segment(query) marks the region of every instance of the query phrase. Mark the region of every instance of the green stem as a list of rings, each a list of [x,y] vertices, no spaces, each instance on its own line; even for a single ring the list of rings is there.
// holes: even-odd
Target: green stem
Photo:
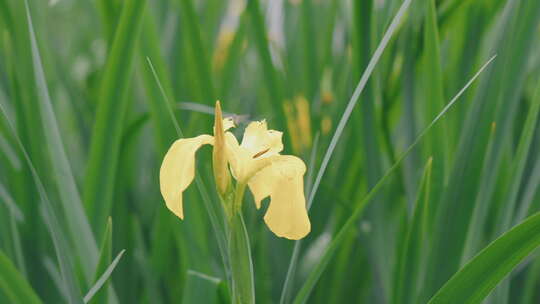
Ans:
[[[244,192],[245,192],[246,184],[244,183],[238,183],[236,187],[234,198],[233,210],[233,214],[241,213],[241,209],[243,200]]]
[[[241,208],[242,201],[246,185],[239,182],[236,187],[232,208],[233,210],[233,215],[230,219],[229,224],[229,257],[231,269],[231,279],[232,303],[237,304],[248,304],[255,303],[254,281],[253,270],[249,240],[246,228],[242,217]]]

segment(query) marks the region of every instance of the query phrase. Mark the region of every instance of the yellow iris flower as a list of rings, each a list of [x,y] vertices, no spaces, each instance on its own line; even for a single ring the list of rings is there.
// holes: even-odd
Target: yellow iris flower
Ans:
[[[303,186],[303,176],[306,170],[304,162],[296,156],[279,154],[283,150],[282,137],[282,132],[267,129],[266,120],[251,122],[245,130],[243,138],[240,144],[232,133],[226,131],[235,126],[231,118],[221,119],[221,110],[218,101],[216,107],[216,122],[214,128],[214,136],[208,135],[200,135],[196,137],[179,139],[173,143],[164,158],[160,171],[160,189],[167,206],[174,214],[183,219],[183,208],[182,193],[193,181],[195,173],[195,154],[200,147],[206,144],[214,145],[213,161],[217,187],[222,197],[228,191],[230,182],[228,166],[238,186],[247,184],[254,197],[256,207],[260,208],[263,199],[270,196],[270,203],[265,215],[264,220],[271,231],[278,236],[296,240],[305,237],[310,231],[311,227],[307,212]]]

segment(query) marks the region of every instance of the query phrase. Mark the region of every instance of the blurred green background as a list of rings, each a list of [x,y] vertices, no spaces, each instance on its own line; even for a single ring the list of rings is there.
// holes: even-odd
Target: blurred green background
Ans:
[[[185,220],[181,221],[167,210],[159,192],[158,170],[165,152],[178,135],[169,112],[170,107],[185,137],[212,132],[214,102],[219,98],[225,112],[236,115],[238,137],[249,121],[266,119],[270,128],[284,131],[284,153],[297,155],[307,163],[306,198],[314,193],[310,215],[313,231],[299,243],[274,236],[262,221],[266,205],[257,211],[250,194],[246,195],[243,209],[251,246],[257,303],[426,303],[455,273],[459,274],[432,303],[539,303],[540,259],[534,249],[540,244],[540,219],[534,216],[508,233],[503,234],[539,210],[540,138],[538,117],[540,84],[540,0],[177,0],[0,0],[0,224],[0,303],[230,303],[227,263],[217,244],[223,231],[223,215],[214,190],[210,148],[204,148],[197,154],[197,180],[184,195]],[[431,129],[415,143],[417,137],[494,54],[496,58]],[[347,122],[334,149],[327,150],[340,120]],[[359,97],[351,97],[363,74],[367,82]],[[501,238],[463,269],[467,262],[502,234]],[[382,56],[365,72],[379,45]],[[104,271],[105,287],[91,297]],[[345,107],[356,103],[349,117]]]

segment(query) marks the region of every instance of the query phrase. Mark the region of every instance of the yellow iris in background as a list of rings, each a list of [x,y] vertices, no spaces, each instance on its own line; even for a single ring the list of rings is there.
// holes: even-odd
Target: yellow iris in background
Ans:
[[[263,199],[270,196],[270,204],[264,217],[266,223],[270,230],[278,236],[296,240],[304,237],[309,233],[311,227],[306,208],[303,183],[303,176],[306,170],[304,162],[296,156],[279,154],[283,150],[282,137],[282,132],[267,129],[266,120],[251,122],[245,130],[241,144],[234,135],[226,131],[235,126],[231,118],[221,119],[220,102],[216,102],[216,120],[214,128],[214,136],[208,135],[200,135],[196,137],[179,139],[173,143],[164,158],[160,171],[160,189],[167,206],[174,214],[183,220],[183,208],[182,193],[193,181],[195,173],[195,154],[200,147],[206,144],[214,145],[213,164],[217,188],[222,198],[231,190],[228,166],[240,190],[247,184],[254,197],[256,207],[260,208]],[[240,211],[233,208],[234,212]]]

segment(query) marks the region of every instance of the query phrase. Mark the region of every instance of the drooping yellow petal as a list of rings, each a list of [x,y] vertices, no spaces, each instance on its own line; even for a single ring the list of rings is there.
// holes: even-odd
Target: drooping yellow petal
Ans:
[[[160,189],[167,206],[174,214],[183,220],[183,209],[182,192],[190,185],[194,178],[195,172],[195,153],[203,144],[213,144],[213,137],[209,135],[201,135],[193,138],[185,138],[175,141],[166,154],[160,169]]]
[[[265,221],[270,230],[278,236],[294,240],[301,239],[309,233],[311,228],[306,208],[306,203],[303,186],[303,176],[306,170],[304,162],[300,159],[294,156],[286,155],[272,157],[272,162],[261,170],[250,179],[248,184],[250,189],[254,196],[257,208],[259,208],[261,200],[270,196],[270,204],[264,218]]]

